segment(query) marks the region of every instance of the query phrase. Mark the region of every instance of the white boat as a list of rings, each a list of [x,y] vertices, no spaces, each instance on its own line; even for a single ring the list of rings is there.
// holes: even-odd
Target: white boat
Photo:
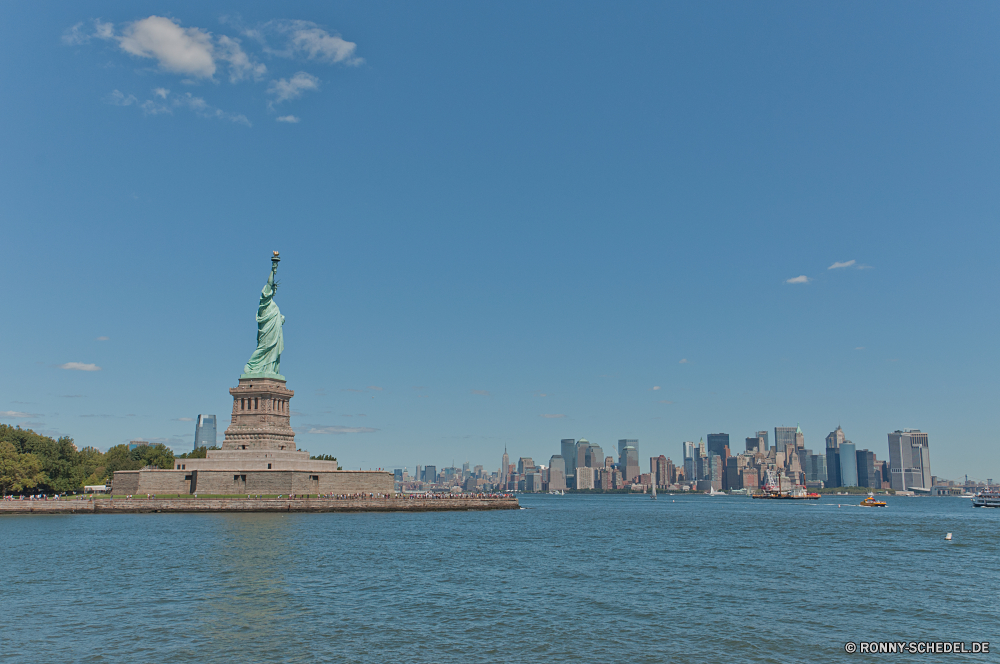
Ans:
[[[651,495],[651,499],[654,500],[658,499],[657,498],[656,487],[655,483],[653,483]]]
[[[993,489],[986,489],[976,494],[972,501],[972,505],[975,507],[989,507],[1000,508],[1000,491]]]
[[[707,495],[714,496],[722,496],[727,495],[723,492],[716,491],[716,490],[713,485]]]

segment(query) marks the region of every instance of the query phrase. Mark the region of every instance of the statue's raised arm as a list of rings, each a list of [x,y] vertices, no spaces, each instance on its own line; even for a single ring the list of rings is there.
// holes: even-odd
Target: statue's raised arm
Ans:
[[[284,379],[280,374],[280,357],[283,350],[283,338],[282,327],[285,320],[273,299],[277,284],[275,277],[278,263],[280,259],[276,250],[272,258],[272,268],[268,279],[261,292],[257,315],[257,348],[244,368],[243,377],[266,377]]]

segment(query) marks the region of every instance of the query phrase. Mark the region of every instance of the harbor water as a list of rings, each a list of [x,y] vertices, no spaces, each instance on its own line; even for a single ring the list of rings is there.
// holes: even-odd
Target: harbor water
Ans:
[[[974,509],[967,498],[887,497],[887,508],[859,508],[860,496],[825,496],[819,501],[762,501],[739,497],[673,496],[662,492],[656,502],[639,495],[524,495],[517,511],[428,513],[280,514],[21,515],[0,517],[0,662],[525,662],[529,661],[748,662],[880,661],[918,656],[847,654],[845,642],[991,641],[1000,621],[1000,510]],[[961,661],[997,661],[999,638],[988,654],[964,654]]]

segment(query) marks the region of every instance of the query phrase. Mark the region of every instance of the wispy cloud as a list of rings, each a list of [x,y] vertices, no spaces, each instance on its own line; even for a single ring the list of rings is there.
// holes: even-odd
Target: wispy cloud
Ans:
[[[801,275],[793,278],[787,279],[785,283],[792,284],[805,284],[810,282],[811,280],[810,278],[804,275]]]
[[[303,71],[299,71],[288,79],[281,78],[270,82],[268,88],[268,93],[274,95],[273,104],[279,104],[285,101],[296,99],[302,96],[303,92],[319,89],[319,78],[313,75]]]
[[[567,416],[564,414],[541,414],[540,416],[543,418],[554,419],[560,418],[564,418]]]
[[[24,419],[25,418],[41,417],[41,414],[36,414],[24,412],[16,411],[0,411],[0,417]]]
[[[296,116],[292,115],[288,115],[284,116],[280,116],[276,118],[276,122],[290,123],[294,124],[300,122],[300,118]]]
[[[857,262],[853,259],[848,261],[842,262],[835,262],[826,269],[830,270],[839,269],[853,267]]]
[[[659,386],[653,386],[652,389],[652,391],[658,391],[662,388]]]
[[[332,33],[315,23],[302,20],[273,20],[250,29],[245,29],[244,34],[262,43],[266,52],[280,57],[291,58],[304,58],[314,61],[351,66],[357,66],[364,63],[364,59],[356,55],[357,44],[343,39],[338,33]],[[268,37],[275,37],[284,44],[278,48],[273,48],[268,45]]]
[[[297,427],[296,431],[300,433],[310,434],[337,435],[357,433],[372,433],[378,431],[378,429],[367,427],[351,427],[335,426],[313,425],[306,425],[303,427]]]
[[[174,418],[173,422],[174,421],[186,422],[190,422],[194,421],[194,418],[186,417],[181,417],[179,418]]]
[[[490,391],[472,389],[470,393],[483,396],[491,396]]]
[[[75,394],[71,394],[73,395],[60,395],[60,398],[85,398],[85,395]]]
[[[686,358],[682,358],[679,362],[679,364],[686,364],[690,362],[686,359]]]
[[[175,109],[187,109],[201,117],[219,119],[250,127],[251,123],[245,115],[225,111],[208,104],[204,98],[198,97],[189,92],[173,96],[167,88],[154,88],[153,93],[154,97],[140,102],[136,96],[132,94],[126,95],[116,89],[105,98],[105,102],[117,106],[135,106],[143,111],[143,115],[151,115],[172,114]],[[98,340],[108,340],[104,337]]]
[[[377,386],[372,385],[367,387],[370,390],[379,391],[383,391],[383,387]]]
[[[59,366],[59,368],[66,370],[85,371],[98,371],[102,369],[95,364],[89,363],[73,362],[69,362]]]
[[[860,346],[856,347],[855,346],[855,350],[865,350],[866,347]]]
[[[666,404],[673,404],[674,402],[670,400],[660,400],[659,403]]]
[[[98,341],[108,341],[110,337],[106,336],[100,336],[95,339]]]

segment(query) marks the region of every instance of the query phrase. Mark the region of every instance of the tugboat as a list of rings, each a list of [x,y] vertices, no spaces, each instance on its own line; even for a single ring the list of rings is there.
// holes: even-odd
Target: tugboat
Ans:
[[[976,494],[972,500],[972,505],[975,507],[989,507],[1000,508],[1000,492],[996,489],[990,489],[988,488]]]
[[[761,492],[752,494],[750,498],[759,499],[807,499],[818,500],[821,496],[817,493],[807,493],[804,487],[798,486],[793,487],[790,491],[785,491],[780,488],[780,480],[776,475],[773,470],[769,469],[766,472],[766,480]]]
[[[888,504],[886,502],[875,499],[873,493],[869,493],[868,497],[863,500],[860,504],[860,506],[871,507],[884,507]]]

